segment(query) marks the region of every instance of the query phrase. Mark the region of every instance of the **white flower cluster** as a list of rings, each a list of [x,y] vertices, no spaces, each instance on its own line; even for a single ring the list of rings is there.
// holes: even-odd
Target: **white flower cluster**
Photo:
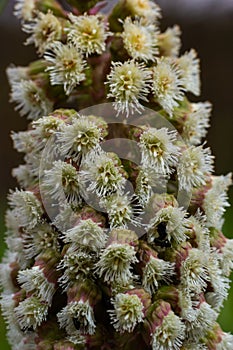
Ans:
[[[31,122],[27,131],[12,133],[14,147],[24,154],[24,163],[12,171],[20,187],[9,194],[9,208],[6,215],[6,252],[0,267],[0,280],[3,291],[1,301],[3,315],[8,323],[8,338],[13,350],[66,350],[92,349],[195,350],[232,350],[233,336],[223,332],[216,320],[230,288],[230,274],[233,268],[233,241],[222,234],[225,208],[229,206],[226,193],[231,183],[231,175],[213,176],[213,157],[209,148],[203,143],[209,124],[211,106],[209,102],[190,102],[186,93],[200,95],[200,72],[198,55],[193,49],[180,56],[180,30],[177,25],[161,33],[159,26],[161,11],[152,0],[119,0],[107,15],[100,14],[102,4],[95,0],[77,1],[64,8],[55,0],[17,0],[14,13],[21,19],[24,31],[29,34],[26,44],[34,44],[40,58],[26,67],[8,67],[8,75],[12,90],[11,97],[21,115],[27,115]],[[108,124],[99,116],[77,114],[76,109],[112,100],[117,116],[131,117],[133,113],[140,114],[146,106],[162,114],[167,126],[152,127],[146,121],[136,126]],[[129,139],[137,147],[140,158],[138,164],[113,152],[105,151],[102,143],[111,140],[115,135]],[[179,194],[190,195],[190,203],[184,209],[179,202]]]

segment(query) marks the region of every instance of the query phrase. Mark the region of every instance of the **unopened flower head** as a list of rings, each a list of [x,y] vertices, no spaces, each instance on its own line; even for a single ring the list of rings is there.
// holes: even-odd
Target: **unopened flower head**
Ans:
[[[109,87],[109,93],[107,97],[114,99],[114,105],[117,111],[122,113],[126,112],[127,116],[131,112],[140,110],[143,108],[140,101],[147,101],[147,96],[150,91],[151,76],[150,71],[146,68],[144,64],[135,62],[134,60],[123,63],[121,62],[116,62],[112,63],[111,73],[108,75],[108,79],[107,83]]]
[[[124,30],[122,34],[124,45],[128,53],[132,58],[137,59],[144,61],[155,61],[156,57],[158,54],[158,35],[155,26],[151,24],[146,25],[142,19],[138,19],[133,21],[130,17],[127,17],[123,25]]]
[[[62,36],[62,27],[61,23],[57,17],[53,15],[52,11],[49,11],[45,14],[39,11],[38,17],[34,19],[30,22],[23,25],[23,28],[26,33],[30,33],[32,35],[26,40],[26,44],[34,44],[37,49],[38,49],[38,53],[42,55],[45,51],[48,45],[52,43],[56,40],[60,40]]]
[[[140,137],[140,146],[142,153],[142,162],[145,167],[151,167],[159,174],[168,174],[172,172],[172,167],[176,165],[178,159],[179,153],[179,147],[175,143],[177,139],[177,133],[174,131],[170,131],[165,128],[158,129],[154,128],[150,128],[143,132]]]
[[[52,111],[53,106],[53,102],[47,98],[43,89],[38,86],[34,81],[30,80],[22,80],[13,84],[12,83],[11,100],[12,102],[16,103],[16,108],[21,116],[27,116],[28,119],[37,119],[47,114]]]
[[[178,106],[179,102],[183,100],[185,88],[184,87],[183,80],[180,75],[180,71],[177,65],[172,61],[168,58],[163,58],[158,60],[156,66],[152,68],[153,78],[153,88],[154,98],[169,115],[171,118],[173,113],[174,108]]]
[[[114,306],[114,310],[109,310],[110,317],[114,327],[118,332],[122,333],[126,331],[128,332],[132,332],[137,324],[143,321],[144,315],[144,311],[143,313],[144,308],[143,304],[139,297],[135,293],[135,295],[125,293],[118,293],[112,302]]]
[[[68,41],[70,41],[78,50],[82,52],[87,56],[94,54],[102,54],[105,50],[106,44],[106,40],[109,35],[104,18],[98,15],[91,15],[75,16],[70,13],[69,18],[72,23],[67,30]]]

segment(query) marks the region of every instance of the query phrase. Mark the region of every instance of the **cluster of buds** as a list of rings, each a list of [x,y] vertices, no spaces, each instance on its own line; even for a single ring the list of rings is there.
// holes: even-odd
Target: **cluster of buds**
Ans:
[[[228,203],[227,191],[231,183],[231,174],[224,176],[213,176],[213,157],[203,141],[207,132],[211,110],[210,102],[190,102],[191,94],[200,95],[200,69],[197,54],[193,49],[180,55],[180,30],[178,25],[161,32],[159,26],[162,11],[152,0],[125,0],[113,1],[113,5],[91,0],[62,2],[63,6],[55,0],[17,0],[14,13],[21,20],[23,30],[29,34],[26,44],[33,44],[40,58],[26,67],[9,67],[7,71],[11,89],[11,98],[20,114],[31,120],[28,130],[11,134],[15,149],[24,154],[24,163],[12,171],[20,187],[9,194],[9,208],[6,214],[6,241],[8,248],[1,263],[0,278],[3,291],[1,301],[2,311],[8,325],[8,340],[13,350],[77,350],[81,349],[164,350],[232,350],[233,336],[223,331],[216,321],[230,286],[230,274],[233,267],[233,242],[222,234],[223,216]],[[130,142],[129,156],[123,157],[115,149],[107,150],[101,146],[114,139],[127,138]],[[150,126],[146,117],[153,112],[162,117],[162,125]],[[101,111],[101,102],[117,117],[110,124]],[[135,115],[139,122],[135,125],[125,122]],[[136,146],[139,157],[138,163],[131,159]],[[97,104],[91,114],[87,107]],[[118,123],[123,114],[125,121]],[[84,108],[85,113],[77,112]]]

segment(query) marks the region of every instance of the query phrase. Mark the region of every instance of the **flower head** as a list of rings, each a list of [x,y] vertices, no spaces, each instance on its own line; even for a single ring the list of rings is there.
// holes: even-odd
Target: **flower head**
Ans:
[[[42,187],[44,191],[54,199],[61,202],[65,200],[72,204],[80,204],[82,200],[80,194],[80,181],[78,173],[76,168],[69,163],[59,160],[54,162],[52,167],[50,170],[46,170],[45,173]]]
[[[107,78],[108,78],[107,84],[109,85],[109,94],[106,96],[115,100],[113,104],[116,109],[118,113],[122,113],[126,112],[128,117],[129,112],[138,111],[143,108],[139,100],[147,101],[147,97],[145,97],[149,94],[150,88],[151,78],[149,70],[142,63],[138,63],[132,60],[124,63],[118,62],[112,63],[111,71]]]
[[[16,215],[19,225],[25,227],[32,228],[36,226],[36,224],[40,222],[43,211],[42,210],[41,204],[34,194],[30,191],[16,190],[15,192],[11,192],[9,196],[10,205],[14,211],[15,216]]]
[[[102,54],[105,50],[105,46],[106,46],[105,42],[109,34],[106,27],[106,24],[101,16],[97,15],[87,15],[87,14],[80,16],[75,16],[72,14],[70,14],[69,17],[71,24],[68,29],[68,35],[67,33],[68,41],[70,42],[80,51],[84,53],[87,56],[94,54]]]
[[[37,119],[51,112],[53,107],[53,102],[47,98],[43,89],[38,86],[34,81],[30,80],[21,80],[12,84],[11,89],[11,101],[17,104],[15,109],[19,111],[20,116],[26,116],[30,119]]]
[[[209,102],[201,103],[192,103],[191,106],[191,112],[186,114],[186,118],[183,125],[182,134],[182,138],[189,144],[196,145],[200,144],[201,141],[203,137],[205,137],[207,132],[207,128],[210,126],[209,122],[212,106]]]
[[[153,24],[149,24],[146,26],[142,19],[137,19],[133,21],[130,17],[127,17],[123,25],[124,30],[122,34],[124,45],[128,53],[132,58],[137,59],[144,61],[155,61],[155,58],[158,54],[158,36],[156,28]]]
[[[174,108],[178,106],[179,101],[183,99],[185,89],[183,83],[178,66],[172,62],[169,58],[163,58],[157,61],[157,65],[152,69],[153,79],[153,88],[154,98],[169,115],[172,116]]]
[[[144,315],[144,311],[143,313],[144,308],[143,304],[139,297],[136,294],[118,293],[112,302],[114,306],[114,310],[109,310],[110,317],[114,327],[117,331],[122,333],[126,331],[128,332],[132,332],[137,324],[143,321]]]
[[[30,296],[24,300],[19,303],[19,304],[14,310],[16,317],[17,320],[22,330],[26,330],[31,328],[31,326],[34,330],[46,319],[48,312],[48,304],[43,301],[41,301],[38,297],[34,296]]]
[[[105,231],[101,228],[99,224],[96,223],[90,219],[86,219],[88,220],[82,220],[75,226],[64,233],[64,242],[67,243],[71,243],[71,247],[74,246],[78,247],[83,246],[96,252],[104,247],[106,240],[107,237]]]
[[[14,7],[14,15],[20,19],[21,19],[24,21],[28,21],[32,20],[35,14],[36,7],[35,5],[35,1],[33,0],[17,0]]]
[[[157,290],[160,283],[165,282],[170,282],[172,277],[174,274],[174,264],[170,262],[159,259],[151,255],[149,260],[143,269],[142,284],[144,288],[152,294]]]
[[[84,71],[85,65],[82,56],[75,46],[71,44],[63,44],[58,41],[56,41],[49,45],[48,50],[45,52],[44,57],[49,63],[49,65],[46,69],[49,73],[51,85],[63,85],[65,93],[69,95],[72,91],[79,83],[85,79],[85,75]]]
[[[57,314],[58,320],[61,327],[66,329],[67,333],[70,335],[77,333],[77,330],[85,334],[93,334],[95,331],[95,319],[93,309],[90,305],[88,301],[84,301],[80,300],[81,301],[72,301]]]
[[[181,45],[181,41],[180,37],[181,33],[180,27],[176,25],[174,27],[170,28],[169,28],[163,33],[159,34],[158,39],[158,45],[161,56],[171,56],[176,57],[178,56]]]
[[[183,81],[183,85],[186,89],[186,90],[191,92],[195,95],[198,96],[200,93],[200,64],[196,51],[192,49],[190,52],[186,53],[177,60],[181,76]]]
[[[65,126],[58,136],[58,140],[61,144],[60,150],[62,154],[68,156],[72,156],[74,160],[79,160],[81,156],[86,154],[88,152],[97,147],[102,138],[103,132],[97,123],[91,119],[87,117],[79,117],[74,119],[72,123]]]
[[[23,30],[27,33],[31,33],[31,36],[26,40],[26,44],[34,44],[38,50],[39,54],[43,54],[45,51],[48,45],[52,43],[56,40],[60,40],[62,36],[62,27],[61,23],[57,17],[53,15],[52,11],[48,11],[46,14],[39,12],[37,17],[30,22],[23,25]]]
[[[198,187],[202,185],[205,185],[210,175],[213,170],[213,157],[209,148],[204,149],[202,145],[197,147],[191,146],[185,149],[184,149],[179,159],[177,170],[179,185],[180,189],[184,189],[190,191],[194,187]]]
[[[165,128],[158,129],[154,128],[149,128],[140,135],[140,141],[139,145],[142,152],[142,162],[145,167],[151,167],[159,174],[168,174],[172,172],[172,167],[176,165],[179,154],[179,148],[175,144],[177,137],[177,133],[174,131],[170,131]]]
[[[113,243],[103,250],[99,260],[96,265],[96,271],[99,276],[104,278],[104,281],[109,282],[117,282],[123,284],[127,284],[133,277],[131,264],[137,262],[136,253],[133,247],[127,244]]]
[[[94,150],[88,153],[84,158],[81,165],[82,166],[82,170],[80,174],[83,181],[88,183],[87,190],[91,192],[95,192],[98,197],[103,197],[108,196],[114,193],[122,193],[126,180],[123,174],[123,168],[120,164],[120,160],[116,154],[112,154],[104,152],[100,150]]]
[[[172,242],[173,240],[178,243],[186,241],[187,237],[185,233],[187,230],[187,226],[186,215],[185,211],[180,208],[176,208],[171,206],[168,206],[158,211],[154,217],[150,222],[148,226],[148,242],[156,244],[164,244],[167,242]]]
[[[133,16],[137,17],[142,17],[149,21],[153,22],[158,20],[161,16],[160,10],[159,6],[154,3],[153,1],[147,0],[126,0],[126,4],[127,8],[131,13]]]

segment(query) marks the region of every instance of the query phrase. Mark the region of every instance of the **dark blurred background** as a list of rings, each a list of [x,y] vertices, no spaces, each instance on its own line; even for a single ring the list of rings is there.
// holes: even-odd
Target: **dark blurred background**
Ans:
[[[177,23],[182,28],[182,52],[193,47],[197,50],[201,59],[202,79],[202,95],[198,100],[202,101],[209,100],[214,104],[210,130],[208,136],[208,144],[212,149],[216,159],[215,164],[216,174],[225,174],[233,170],[233,0],[157,0],[163,11],[162,29]],[[24,130],[28,122],[19,116],[8,101],[9,97],[9,88],[5,73],[6,67],[11,63],[18,65],[26,65],[36,57],[33,47],[23,46],[26,36],[20,31],[20,23],[13,15],[13,1],[9,1],[4,5],[4,0],[0,0],[0,5],[3,9],[0,18],[0,41],[1,45],[0,54],[0,88],[1,126],[0,131],[1,135],[0,160],[1,167],[0,176],[0,219],[0,226],[1,230],[0,237],[0,255],[2,255],[4,247],[3,239],[4,231],[4,211],[6,207],[6,198],[9,188],[13,188],[17,185],[11,176],[11,169],[20,163],[21,157],[13,150],[10,135],[10,130]],[[233,332],[233,288],[231,288],[230,295],[220,318],[221,324],[224,330]],[[227,210],[224,232],[228,237],[233,237],[233,208]],[[0,350],[6,350],[10,349],[4,339],[4,327],[0,317]],[[230,190],[230,200],[233,204],[233,191]]]

